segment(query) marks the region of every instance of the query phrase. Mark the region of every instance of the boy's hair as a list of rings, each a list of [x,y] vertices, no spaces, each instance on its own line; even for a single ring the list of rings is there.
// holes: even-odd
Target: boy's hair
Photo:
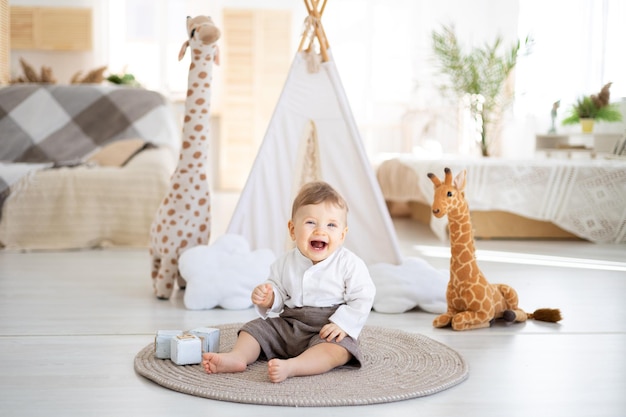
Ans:
[[[328,202],[340,208],[345,210],[347,218],[348,208],[347,202],[344,199],[332,186],[325,182],[321,181],[314,182],[310,182],[303,185],[293,202],[292,209],[292,218],[294,218],[296,211],[301,207],[306,205],[317,204],[324,202]]]

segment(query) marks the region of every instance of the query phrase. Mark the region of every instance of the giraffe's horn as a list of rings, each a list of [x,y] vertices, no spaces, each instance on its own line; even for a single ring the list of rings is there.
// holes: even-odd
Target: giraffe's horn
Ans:
[[[444,180],[446,185],[451,185],[452,183],[452,173],[450,169],[451,168],[446,167],[445,169],[444,167],[445,176],[445,180]]]
[[[441,183],[441,181],[437,178],[435,174],[432,173],[428,173],[427,175],[429,179],[433,182],[435,186],[439,186]]]

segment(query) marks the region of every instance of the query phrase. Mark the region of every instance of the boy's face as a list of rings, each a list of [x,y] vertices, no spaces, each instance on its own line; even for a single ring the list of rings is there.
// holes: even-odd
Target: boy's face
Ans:
[[[324,202],[325,203],[306,205],[301,207],[297,210],[293,219],[289,221],[288,226],[291,237],[302,254],[308,258],[315,264],[329,257],[344,241],[348,229],[346,225],[346,214],[345,209],[342,209],[330,203]]]

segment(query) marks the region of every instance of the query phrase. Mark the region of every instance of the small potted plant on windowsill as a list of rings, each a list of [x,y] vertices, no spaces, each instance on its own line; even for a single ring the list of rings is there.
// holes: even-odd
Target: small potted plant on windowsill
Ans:
[[[617,104],[609,102],[610,96],[610,87],[612,83],[607,83],[597,95],[585,96],[579,97],[576,103],[571,107],[567,116],[562,122],[563,125],[572,125],[580,123],[583,133],[592,133],[595,121],[617,122],[622,120],[622,116]]]

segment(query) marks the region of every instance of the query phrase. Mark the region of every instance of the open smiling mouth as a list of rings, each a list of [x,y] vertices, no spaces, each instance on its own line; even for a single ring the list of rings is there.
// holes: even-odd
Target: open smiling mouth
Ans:
[[[324,249],[327,245],[327,243],[322,241],[311,241],[310,243],[311,247],[317,250],[319,250]]]

